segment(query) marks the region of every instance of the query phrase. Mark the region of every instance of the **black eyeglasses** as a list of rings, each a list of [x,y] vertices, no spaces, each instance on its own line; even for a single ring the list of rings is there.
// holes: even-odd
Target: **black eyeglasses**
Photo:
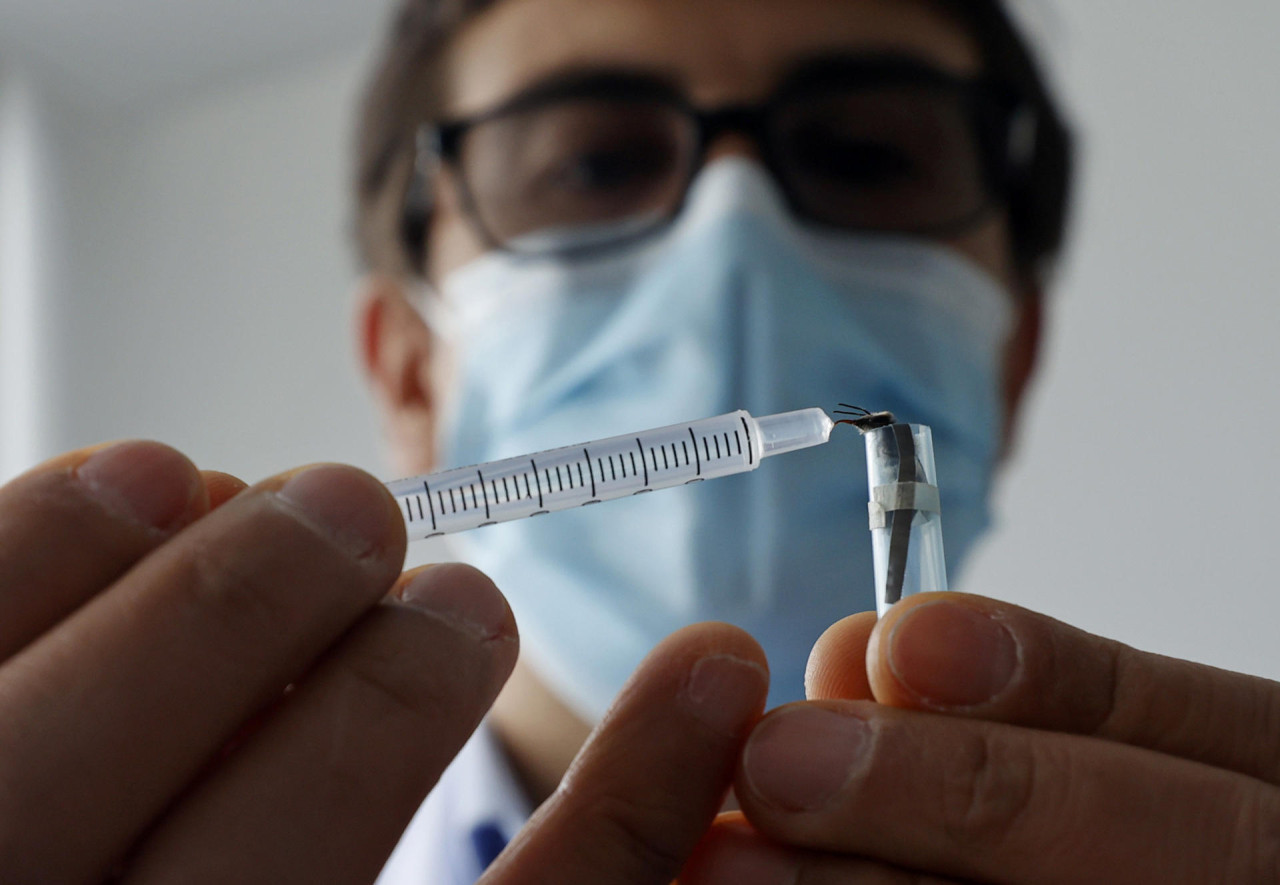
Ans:
[[[959,78],[915,61],[890,57],[848,57],[808,64],[761,105],[700,109],[666,82],[620,72],[583,73],[541,84],[484,115],[427,125],[422,132],[417,180],[411,190],[409,211],[426,212],[430,172],[444,164],[456,172],[469,219],[489,247],[530,254],[610,248],[654,233],[678,215],[691,184],[716,138],[730,132],[750,137],[795,214],[811,222],[838,229],[901,233],[938,238],[953,236],[979,223],[1003,198],[1034,148],[1034,122],[1028,109],[1006,90],[984,80]]]

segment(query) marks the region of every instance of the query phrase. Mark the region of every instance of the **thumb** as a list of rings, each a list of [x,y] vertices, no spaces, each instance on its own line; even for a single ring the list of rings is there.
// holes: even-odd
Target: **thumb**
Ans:
[[[482,885],[517,885],[546,882],[551,874],[559,885],[665,885],[673,880],[715,817],[727,793],[745,739],[763,710],[768,684],[765,656],[755,641],[739,629],[721,624],[703,624],[681,630],[663,642],[645,659],[577,757],[557,792],[544,804],[481,881]]]

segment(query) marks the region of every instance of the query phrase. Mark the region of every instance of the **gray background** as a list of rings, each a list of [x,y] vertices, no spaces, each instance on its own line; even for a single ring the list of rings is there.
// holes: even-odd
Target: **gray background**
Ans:
[[[346,238],[346,170],[352,107],[386,0],[183,1],[0,0],[0,477],[59,451],[108,438],[150,436],[178,446],[199,462],[255,479],[300,462],[343,459],[384,474],[376,418],[364,395],[351,344],[349,295],[357,281]],[[1275,99],[1280,6],[1268,0],[1070,0],[1046,18],[1063,85],[1085,134],[1085,171],[1074,248],[1053,298],[1044,364],[1015,454],[998,488],[999,526],[964,577],[962,588],[1017,601],[1144,648],[1274,677],[1280,676],[1277,518],[1276,403],[1280,205],[1280,108]]]

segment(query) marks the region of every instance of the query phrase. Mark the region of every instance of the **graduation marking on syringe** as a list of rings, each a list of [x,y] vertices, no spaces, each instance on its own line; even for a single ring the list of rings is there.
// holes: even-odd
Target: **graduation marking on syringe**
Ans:
[[[434,534],[445,534],[583,505],[750,471],[766,457],[826,442],[834,423],[818,408],[757,419],[742,411],[698,421],[452,470],[389,484],[413,539]]]
[[[640,457],[641,463],[644,468],[644,486],[649,487],[649,477],[647,465],[644,460],[644,449],[643,444],[640,439],[636,438],[636,444],[640,451]]]
[[[583,453],[587,463],[591,481],[591,491],[593,500],[597,496],[595,474],[591,466],[590,454],[586,448],[584,448]],[[603,479],[603,474],[601,478]]]
[[[431,497],[429,482],[424,479],[423,486],[424,491],[430,510],[432,527],[433,531],[437,529],[437,523],[435,509]]]
[[[486,520],[490,519],[490,505],[487,491],[485,488],[485,482],[483,472],[477,469],[477,475],[479,480],[482,493],[484,497],[484,505]],[[474,488],[473,490],[473,499],[474,497]],[[495,498],[496,496],[496,489],[495,491]]]

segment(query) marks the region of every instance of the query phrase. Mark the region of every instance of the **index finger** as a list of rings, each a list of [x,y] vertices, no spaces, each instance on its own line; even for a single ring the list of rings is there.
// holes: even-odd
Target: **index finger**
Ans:
[[[31,470],[0,489],[0,662],[12,657],[120,577],[140,559],[209,510],[209,496],[193,464],[179,452],[161,444],[141,441],[119,443],[67,453]]]
[[[1273,749],[1280,741],[1280,683],[1144,652],[1007,603],[965,594],[924,594],[897,603],[876,626],[865,648],[865,668],[876,700],[892,706],[927,710],[1035,728],[1094,736],[1201,762],[1280,785],[1280,760]],[[848,666],[861,641],[851,631],[834,629],[816,645],[810,668]],[[826,698],[835,683],[829,678],[816,686]]]
[[[684,629],[666,640],[643,662],[578,757],[559,788],[481,880],[484,885],[514,885],[546,882],[549,870],[561,885],[664,885],[672,880],[713,820],[726,795],[743,742],[764,707],[768,681],[764,653],[747,634],[725,624],[705,624]]]
[[[31,857],[47,878],[59,881],[88,880],[117,858],[248,720],[272,702],[392,586],[404,555],[405,533],[396,506],[379,481],[353,469],[320,465],[266,481],[222,507],[165,544],[0,671],[0,691],[7,715],[0,730],[0,818],[12,825],[0,829],[0,855]],[[65,783],[75,783],[75,801],[68,801]]]
[[[766,717],[747,743],[737,784],[744,813],[761,834],[797,847],[869,857],[929,872],[988,882],[1087,883],[1274,882],[1280,869],[1276,834],[1280,811],[1280,792],[1256,780],[1219,769],[1110,741],[893,708],[869,702],[815,702],[784,707]]]

